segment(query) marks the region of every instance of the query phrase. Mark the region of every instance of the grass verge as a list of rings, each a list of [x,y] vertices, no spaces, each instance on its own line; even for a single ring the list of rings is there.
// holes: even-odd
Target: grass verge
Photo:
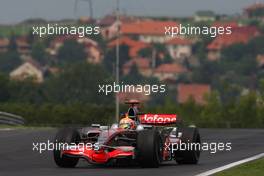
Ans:
[[[215,176],[263,176],[264,174],[264,158],[257,160],[241,165],[235,167],[222,172],[220,172],[214,175]]]
[[[44,126],[24,126],[20,125],[16,126],[10,125],[4,125],[0,124],[0,130],[3,129],[53,129],[53,127],[49,127],[47,126],[48,127]]]

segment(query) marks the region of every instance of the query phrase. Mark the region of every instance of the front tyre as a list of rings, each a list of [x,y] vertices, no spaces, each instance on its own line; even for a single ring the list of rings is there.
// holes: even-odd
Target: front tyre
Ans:
[[[155,168],[159,167],[160,164],[162,159],[161,154],[162,156],[162,143],[160,135],[158,131],[159,130],[152,129],[154,130],[147,130],[139,131],[137,138],[137,158],[140,165],[140,166],[144,167]]]
[[[61,143],[65,144],[65,143],[69,144],[73,143],[77,144],[80,140],[80,136],[77,130],[73,128],[65,128],[63,129],[58,131],[57,135],[56,133],[55,142],[56,146],[60,146],[57,144]],[[70,156],[61,155],[61,149],[56,149],[56,147],[53,151],[54,160],[57,165],[57,166],[67,168],[72,168],[76,166],[79,160],[79,158],[69,157]]]
[[[180,136],[181,143],[182,145],[191,146],[192,146],[191,148],[184,150],[180,150],[179,147],[181,146],[178,146],[178,150],[175,153],[175,159],[178,164],[197,164],[199,160],[200,154],[201,141],[199,132],[197,128],[193,127],[189,127],[185,128],[179,128],[178,130],[178,134],[181,133],[181,138]]]

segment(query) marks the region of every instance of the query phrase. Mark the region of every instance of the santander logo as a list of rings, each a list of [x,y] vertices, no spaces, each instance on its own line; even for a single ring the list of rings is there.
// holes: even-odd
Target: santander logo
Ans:
[[[177,115],[175,114],[145,114],[140,116],[140,121],[141,123],[150,124],[164,124],[175,123],[176,121],[176,119]]]

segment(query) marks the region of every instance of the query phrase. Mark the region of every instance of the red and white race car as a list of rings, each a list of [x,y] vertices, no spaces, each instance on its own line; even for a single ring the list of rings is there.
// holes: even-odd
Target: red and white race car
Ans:
[[[196,146],[201,144],[199,130],[195,127],[182,127],[181,121],[176,114],[161,114],[139,113],[137,104],[140,102],[132,100],[127,102],[130,106],[127,113],[128,117],[136,123],[135,128],[123,128],[118,124],[114,124],[111,126],[106,126],[94,125],[87,127],[77,129],[73,128],[66,128],[59,130],[55,138],[55,142],[56,146],[53,153],[55,162],[59,167],[75,167],[77,164],[80,158],[83,158],[92,164],[99,164],[118,163],[126,161],[136,163],[143,167],[159,167],[161,162],[175,160],[180,164],[197,164],[199,159],[200,153],[199,147],[185,147],[188,146]],[[185,145],[184,149],[181,149],[180,145]]]

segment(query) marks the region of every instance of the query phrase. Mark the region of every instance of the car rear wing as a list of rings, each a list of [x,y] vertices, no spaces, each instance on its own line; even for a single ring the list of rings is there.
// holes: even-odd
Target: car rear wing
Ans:
[[[153,125],[162,126],[168,125],[175,124],[178,122],[177,117],[177,115],[175,114],[143,114],[139,115],[139,120],[141,124]]]

